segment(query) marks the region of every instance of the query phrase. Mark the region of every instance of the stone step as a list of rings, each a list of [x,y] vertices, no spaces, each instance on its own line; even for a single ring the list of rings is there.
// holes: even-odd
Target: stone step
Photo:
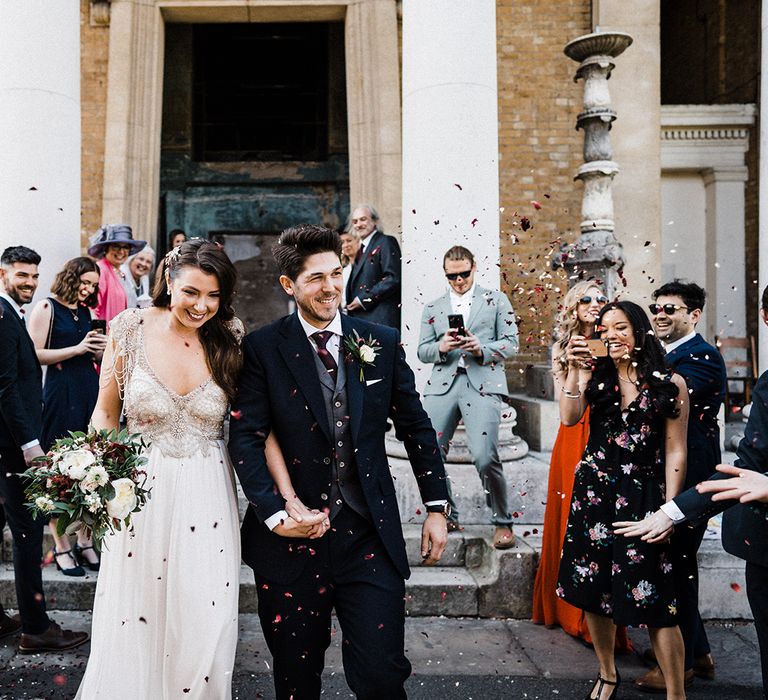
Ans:
[[[411,577],[406,584],[406,608],[410,616],[443,615],[450,617],[504,617],[527,620],[531,614],[531,596],[542,536],[529,531],[518,532],[517,546],[501,553],[491,547],[488,529],[470,526],[462,533],[452,533],[440,567],[420,567],[420,527],[410,524],[405,533],[409,559],[413,568]],[[699,555],[700,573],[700,612],[705,619],[752,619],[745,591],[744,563],[723,551],[718,538],[704,539]],[[91,608],[97,575],[90,572],[80,578],[64,576],[49,564],[43,572],[46,595],[49,607],[65,610],[87,610]],[[244,565],[241,571],[240,612],[256,611],[256,592],[251,570]],[[15,607],[12,563],[0,563],[0,602],[7,607]]]
[[[420,565],[420,525],[412,524],[404,527],[408,557],[413,567],[411,577],[406,584],[406,611],[413,616],[432,615],[486,617],[516,617],[525,618],[530,616],[530,594],[537,555],[533,549],[521,540],[515,548],[502,552],[492,549],[491,528],[469,527],[463,532],[451,533],[441,567],[424,567]],[[55,566],[49,565],[42,570],[48,607],[64,610],[89,610],[92,605],[97,575],[90,572],[84,577],[69,577],[56,570]],[[254,612],[256,608],[256,592],[252,571],[244,565],[241,570],[240,591],[240,612]],[[14,575],[11,562],[0,563],[0,603],[11,608],[15,607]]]

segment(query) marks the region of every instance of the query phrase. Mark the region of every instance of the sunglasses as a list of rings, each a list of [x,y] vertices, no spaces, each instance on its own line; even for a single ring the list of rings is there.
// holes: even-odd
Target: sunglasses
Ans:
[[[591,304],[593,300],[593,297],[589,295],[585,295],[578,300],[580,304]],[[594,299],[597,303],[604,304],[608,302],[608,298],[603,295],[597,295]]]
[[[683,309],[689,311],[689,307],[682,306],[670,303],[662,305],[658,304],[651,304],[647,307],[652,315],[658,315],[663,310],[666,315],[670,316],[674,314],[677,310]]]
[[[466,280],[472,273],[471,268],[470,270],[454,273],[446,273],[445,275],[448,280],[452,281],[456,281],[459,277]]]

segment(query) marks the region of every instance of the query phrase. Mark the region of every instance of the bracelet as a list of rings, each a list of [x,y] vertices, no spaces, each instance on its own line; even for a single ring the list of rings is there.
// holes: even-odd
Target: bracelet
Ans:
[[[582,396],[582,392],[579,392],[575,394],[569,391],[564,387],[562,387],[561,390],[562,392],[567,398],[576,399],[580,398]]]

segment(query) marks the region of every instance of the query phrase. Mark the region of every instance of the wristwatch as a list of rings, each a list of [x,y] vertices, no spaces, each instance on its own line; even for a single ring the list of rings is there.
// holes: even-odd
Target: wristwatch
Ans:
[[[434,504],[425,506],[428,513],[439,513],[443,515],[448,519],[450,517],[452,509],[450,503],[446,502],[443,504]]]

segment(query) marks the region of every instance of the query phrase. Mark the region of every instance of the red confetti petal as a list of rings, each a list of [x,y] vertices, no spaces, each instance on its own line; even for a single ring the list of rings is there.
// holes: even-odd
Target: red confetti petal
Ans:
[[[730,584],[731,589],[735,592],[737,592],[737,593],[741,591],[741,587],[739,583],[735,582],[734,582]]]

